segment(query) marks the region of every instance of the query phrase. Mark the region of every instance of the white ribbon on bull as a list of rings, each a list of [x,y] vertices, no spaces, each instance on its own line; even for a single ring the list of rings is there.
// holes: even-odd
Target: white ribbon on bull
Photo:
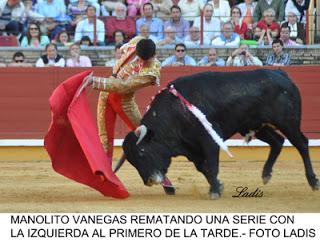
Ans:
[[[225,143],[224,141],[213,128],[211,123],[207,120],[206,115],[198,108],[194,105],[189,102],[175,89],[173,85],[171,85],[169,91],[174,95],[178,97],[187,107],[190,111],[200,122],[214,141],[218,144],[220,148],[226,152],[230,157],[234,156],[229,152],[228,147]]]
[[[138,145],[140,143],[147,133],[147,127],[145,125],[141,125],[135,129],[135,134],[138,138],[136,145]],[[121,167],[124,163],[126,159],[126,157],[124,153],[123,153],[121,157],[117,163],[114,169],[114,173],[116,173]]]

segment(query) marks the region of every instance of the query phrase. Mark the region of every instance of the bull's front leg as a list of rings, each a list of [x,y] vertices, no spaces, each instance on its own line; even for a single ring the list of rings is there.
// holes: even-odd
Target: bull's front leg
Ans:
[[[219,168],[219,147],[214,143],[212,144],[203,146],[205,155],[205,160],[200,162],[201,161],[195,162],[196,169],[202,173],[203,173],[210,185],[209,195],[211,199],[218,199],[221,195],[223,191],[223,183],[220,182],[217,177],[218,176]]]

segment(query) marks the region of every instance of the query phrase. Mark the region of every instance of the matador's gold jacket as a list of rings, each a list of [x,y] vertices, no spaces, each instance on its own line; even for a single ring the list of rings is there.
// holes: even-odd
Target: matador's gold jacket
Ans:
[[[145,63],[141,62],[135,54],[135,47],[138,41],[142,40],[142,37],[136,37],[127,44],[121,47],[123,54],[114,67],[113,70],[114,77],[105,78],[101,77],[93,77],[93,88],[101,91],[99,97],[97,111],[97,121],[99,133],[99,136],[105,150],[106,150],[107,152],[114,139],[108,139],[106,130],[105,115],[106,105],[108,97],[108,93],[116,93],[121,95],[121,106],[124,112],[131,122],[136,127],[140,125],[141,115],[134,99],[134,92],[139,89],[151,85],[159,85],[160,81],[160,71],[161,65],[159,61],[155,58]]]

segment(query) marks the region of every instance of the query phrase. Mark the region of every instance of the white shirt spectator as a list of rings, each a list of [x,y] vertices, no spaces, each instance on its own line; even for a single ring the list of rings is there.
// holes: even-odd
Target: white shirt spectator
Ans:
[[[94,25],[93,23],[89,23],[88,18],[86,18],[78,23],[76,27],[75,36],[74,38],[75,42],[79,42],[83,36],[88,36],[93,43],[94,39]],[[103,44],[105,37],[105,28],[104,24],[101,20],[97,19],[96,25],[97,41],[98,42],[102,42]]]
[[[230,13],[231,11],[230,6],[228,1],[224,0],[219,0],[219,7],[215,6],[214,1],[208,1],[208,3],[211,3],[214,7],[214,9],[213,16],[219,19],[223,22],[226,22],[230,20]]]
[[[37,61],[35,65],[37,67],[46,67],[50,66],[59,67],[65,67],[65,59],[59,55],[55,58],[57,59],[48,59],[48,63],[47,64],[45,63],[43,57],[44,59],[44,56],[40,57]]]
[[[203,21],[203,26],[204,34],[203,32],[204,39],[212,41],[211,40],[220,35],[221,31],[221,23],[219,19],[214,17],[212,17],[209,23],[204,18]],[[193,26],[195,26],[199,28],[199,30],[201,26],[201,22],[200,18],[202,17],[199,17],[195,18]]]
[[[183,18],[189,21],[194,21],[194,18],[200,16],[200,12],[203,8],[204,4],[202,0],[194,0],[191,2],[190,2],[187,0],[180,0],[178,4],[178,5],[181,9],[181,13]]]

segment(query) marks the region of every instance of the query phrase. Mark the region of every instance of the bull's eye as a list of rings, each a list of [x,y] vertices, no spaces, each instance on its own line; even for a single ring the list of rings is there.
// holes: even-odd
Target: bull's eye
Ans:
[[[144,150],[145,152],[144,148],[140,148],[138,152],[139,156],[142,157],[144,156]]]

